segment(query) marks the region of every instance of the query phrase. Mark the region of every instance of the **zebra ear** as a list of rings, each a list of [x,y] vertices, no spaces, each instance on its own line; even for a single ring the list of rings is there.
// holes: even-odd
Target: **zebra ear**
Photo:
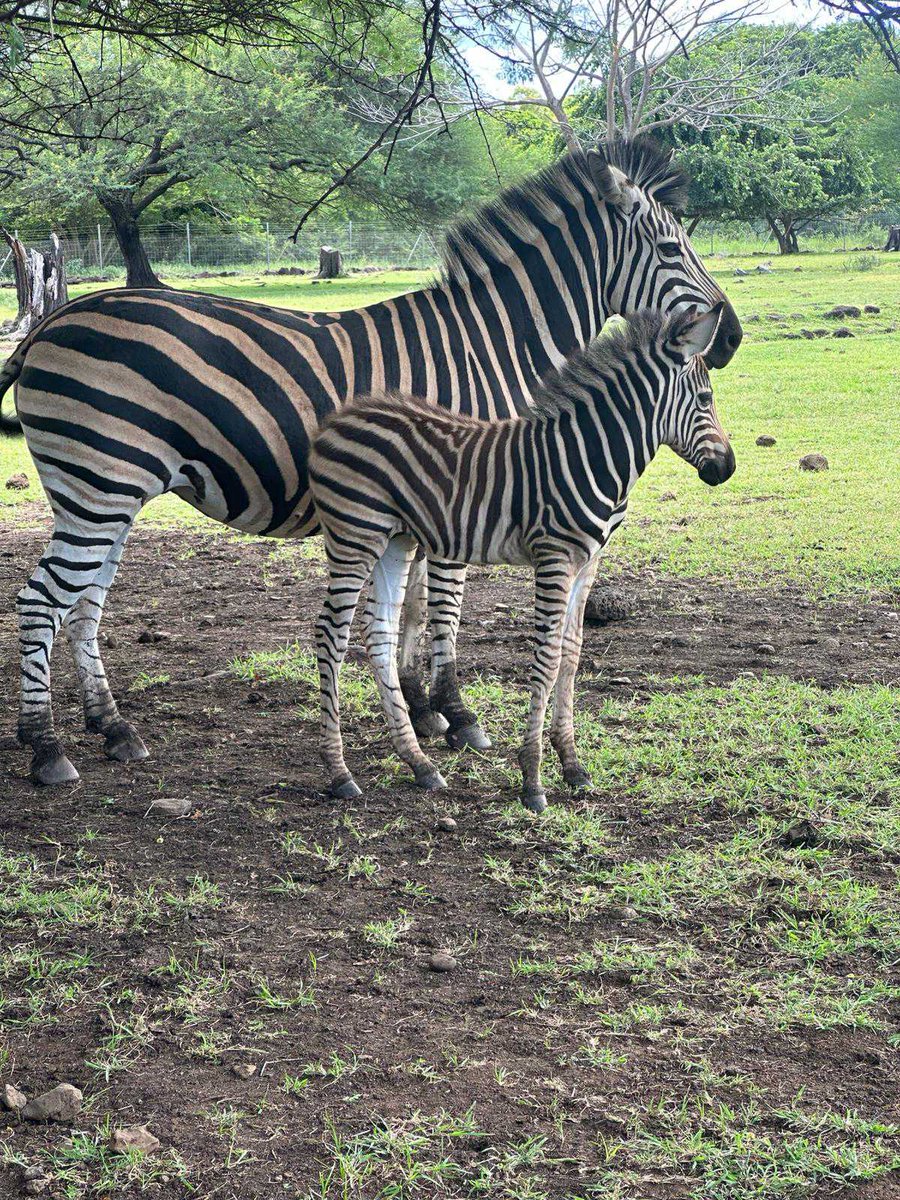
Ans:
[[[617,168],[610,165],[602,154],[594,149],[590,149],[586,156],[590,177],[596,188],[600,199],[622,210],[630,211],[632,204],[631,190],[633,186],[625,175]]]
[[[698,308],[694,305],[670,319],[665,330],[665,346],[685,360],[700,355],[704,355],[714,341],[725,302],[720,300],[712,309],[698,315]]]

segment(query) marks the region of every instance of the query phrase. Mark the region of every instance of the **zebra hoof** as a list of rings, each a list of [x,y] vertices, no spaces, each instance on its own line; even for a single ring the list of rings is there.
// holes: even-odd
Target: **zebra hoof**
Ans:
[[[547,808],[547,803],[546,794],[542,791],[537,792],[527,792],[522,794],[521,799],[523,806],[533,813],[540,814]]]
[[[149,752],[139,736],[133,731],[125,736],[115,736],[107,738],[104,748],[104,752],[109,759],[122,763],[135,762],[141,761],[149,757]]]
[[[361,796],[362,792],[351,776],[345,778],[332,781],[330,788],[330,792],[333,797],[340,800],[351,800]]]
[[[34,783],[44,786],[57,786],[75,782],[79,780],[79,773],[69,759],[63,753],[49,758],[42,758],[36,755],[33,761],[31,769],[31,778]]]
[[[448,785],[439,771],[432,769],[416,775],[415,781],[417,786],[428,791],[445,789]]]
[[[440,713],[430,709],[422,712],[413,719],[413,726],[417,737],[425,739],[438,738],[447,732],[449,725],[445,717]]]
[[[564,772],[564,780],[569,789],[573,792],[583,792],[591,790],[593,786],[593,781],[587,771],[580,767],[578,767]]]
[[[454,749],[462,749],[466,748],[479,751],[483,751],[491,748],[492,744],[489,738],[477,723],[446,732],[446,739],[449,746]]]

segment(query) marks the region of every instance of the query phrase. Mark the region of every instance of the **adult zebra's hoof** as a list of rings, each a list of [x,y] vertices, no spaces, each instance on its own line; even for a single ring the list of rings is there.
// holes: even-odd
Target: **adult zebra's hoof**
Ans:
[[[362,792],[351,776],[345,777],[347,778],[332,781],[330,788],[331,795],[336,799],[345,800],[351,800],[361,796]]]
[[[540,814],[547,808],[547,801],[545,792],[540,791],[538,792],[526,792],[522,794],[521,799],[523,806],[533,813]]]
[[[71,762],[65,755],[60,753],[50,757],[43,756],[36,754],[33,760],[30,775],[34,783],[45,786],[57,786],[75,782],[79,780],[79,773]]]
[[[417,786],[427,791],[445,789],[448,785],[439,771],[432,769],[416,774],[415,781]]]
[[[140,737],[132,727],[125,723],[125,728],[114,729],[107,734],[104,749],[106,756],[112,760],[123,763],[142,761],[149,756],[149,752]]]
[[[446,734],[449,724],[444,716],[440,713],[430,709],[426,709],[412,717],[412,721],[415,733],[421,739],[434,739]]]
[[[564,780],[569,789],[573,792],[582,792],[591,790],[593,786],[593,782],[591,777],[585,769],[580,766],[569,770],[564,771]]]
[[[466,748],[481,751],[490,749],[492,744],[490,739],[477,723],[446,732],[446,739],[449,746],[454,749],[462,749]]]

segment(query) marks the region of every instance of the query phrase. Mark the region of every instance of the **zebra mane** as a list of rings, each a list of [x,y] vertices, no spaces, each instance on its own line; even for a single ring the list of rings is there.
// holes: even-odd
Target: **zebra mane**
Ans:
[[[574,354],[557,370],[546,378],[534,396],[533,407],[525,416],[552,416],[564,409],[570,408],[589,391],[596,391],[598,381],[619,375],[624,361],[644,355],[660,337],[665,321],[660,313],[645,309],[624,319],[615,320],[605,326],[603,332],[583,349]]]
[[[507,188],[495,199],[486,203],[471,216],[463,219],[448,232],[443,255],[442,276],[445,282],[465,285],[480,276],[490,275],[494,263],[508,261],[514,252],[504,234],[508,231],[525,242],[534,242],[536,231],[534,215],[536,209],[548,221],[563,224],[567,220],[562,204],[583,204],[584,192],[594,192],[586,153],[573,150],[519,184]],[[686,173],[673,163],[671,153],[647,136],[631,139],[617,138],[609,142],[600,142],[596,148],[609,164],[619,169],[651,198],[677,212],[684,210],[689,179]]]

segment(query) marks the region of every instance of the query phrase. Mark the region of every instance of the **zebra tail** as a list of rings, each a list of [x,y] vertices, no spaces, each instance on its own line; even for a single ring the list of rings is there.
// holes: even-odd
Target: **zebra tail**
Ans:
[[[4,415],[2,408],[4,395],[15,382],[21,373],[25,356],[32,340],[29,336],[19,345],[0,370],[0,429],[8,433],[22,433],[21,422],[16,414]]]

